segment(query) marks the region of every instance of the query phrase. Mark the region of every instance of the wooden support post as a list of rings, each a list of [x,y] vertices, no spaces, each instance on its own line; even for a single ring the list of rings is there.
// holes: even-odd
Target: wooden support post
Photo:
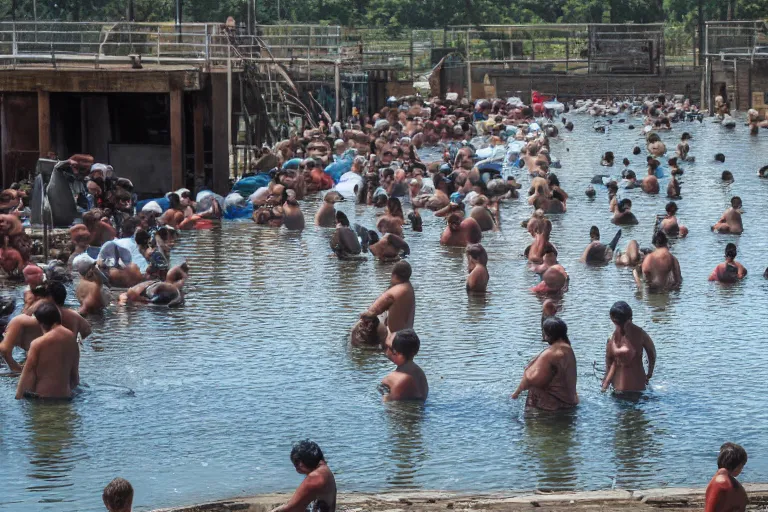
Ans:
[[[203,102],[202,96],[198,95],[196,98],[193,115],[194,145],[194,182],[195,192],[202,190],[205,186],[204,157],[204,129],[203,125],[204,121]]]
[[[222,73],[213,73],[211,77],[212,134],[213,168],[213,191],[224,196],[229,190],[229,143],[227,139],[229,131],[228,123],[232,122],[228,119],[227,96],[227,76]]]
[[[171,156],[172,189],[176,190],[185,187],[184,172],[183,133],[183,91],[179,90],[172,90],[170,93],[170,122]]]
[[[51,149],[50,120],[50,93],[47,91],[38,90],[38,121],[39,143],[39,154],[41,158],[46,158]]]

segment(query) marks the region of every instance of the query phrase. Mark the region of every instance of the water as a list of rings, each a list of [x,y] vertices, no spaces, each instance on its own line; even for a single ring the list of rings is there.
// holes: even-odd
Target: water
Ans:
[[[310,227],[302,234],[257,227],[251,221],[225,224],[221,229],[184,234],[177,253],[193,270],[186,307],[176,310],[111,306],[84,344],[81,362],[82,393],[70,404],[51,406],[13,400],[16,380],[0,376],[0,511],[100,511],[102,487],[116,475],[129,479],[136,489],[135,510],[180,505],[246,494],[291,490],[301,481],[287,458],[293,441],[308,437],[320,443],[343,491],[438,489],[462,491],[497,491],[532,488],[581,490],[705,484],[715,470],[717,449],[726,439],[742,443],[751,455],[743,480],[768,482],[768,438],[761,432],[768,419],[762,400],[768,393],[768,382],[763,377],[768,355],[761,345],[768,284],[760,275],[768,262],[763,256],[766,182],[755,176],[768,147],[767,132],[751,139],[742,125],[730,133],[713,124],[680,124],[661,136],[672,151],[682,131],[692,131],[694,164],[686,164],[679,218],[692,230],[688,238],[674,243],[684,279],[682,290],[666,295],[638,295],[629,271],[612,265],[589,269],[578,262],[594,223],[608,240],[614,233],[604,189],[591,201],[583,193],[605,150],[614,150],[618,162],[641,142],[640,133],[621,124],[601,135],[591,130],[591,118],[579,117],[573,133],[565,133],[551,145],[564,167],[556,172],[570,197],[567,214],[555,219],[553,237],[572,282],[560,312],[568,324],[579,367],[578,389],[582,403],[574,413],[561,417],[524,413],[523,402],[510,400],[526,362],[540,351],[540,300],[526,290],[537,282],[519,255],[531,239],[519,224],[531,211],[524,201],[511,201],[502,208],[504,232],[484,234],[491,278],[487,297],[468,297],[464,290],[465,264],[460,250],[443,248],[437,243],[443,223],[424,212],[424,233],[405,232],[411,247],[417,303],[416,328],[423,342],[417,360],[429,377],[430,395],[426,404],[382,404],[376,385],[393,367],[382,354],[352,350],[346,344],[349,326],[388,284],[391,265],[371,261],[339,262],[328,249],[329,230]],[[602,366],[605,342],[612,330],[607,311],[615,300],[627,300],[634,309],[636,322],[653,336],[659,355],[651,393],[638,403],[627,403],[600,393],[592,362]],[[750,277],[738,286],[722,287],[706,281],[729,241],[736,241]],[[662,212],[667,199],[630,191],[641,225],[626,229],[620,248],[632,237],[649,246],[655,214]],[[745,234],[741,237],[714,235],[709,230],[735,193],[744,199]],[[339,206],[355,221],[374,226],[374,210],[348,203]],[[718,178],[725,167],[736,175],[733,185],[722,185]],[[642,174],[645,155],[631,158],[632,168]],[[726,166],[712,163],[715,151],[725,152]],[[310,220],[318,202],[312,199],[303,209]]]

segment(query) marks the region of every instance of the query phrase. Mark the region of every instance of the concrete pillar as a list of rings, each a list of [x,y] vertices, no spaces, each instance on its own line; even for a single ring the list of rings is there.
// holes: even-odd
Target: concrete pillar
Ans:
[[[51,137],[50,122],[51,118],[50,111],[50,93],[47,91],[38,90],[38,123],[39,141],[38,145],[40,158],[46,158],[51,149]]]
[[[202,190],[205,186],[204,157],[204,125],[203,99],[202,95],[198,95],[195,99],[195,103],[193,115],[194,155],[194,180],[195,192]]]
[[[212,115],[213,191],[224,196],[229,190],[229,150],[230,142],[227,138],[229,124],[227,98],[227,77],[225,73],[211,73],[211,97]]]
[[[177,190],[185,186],[184,173],[183,131],[183,91],[179,90],[172,90],[170,93],[170,127],[171,149],[171,161],[172,189]]]

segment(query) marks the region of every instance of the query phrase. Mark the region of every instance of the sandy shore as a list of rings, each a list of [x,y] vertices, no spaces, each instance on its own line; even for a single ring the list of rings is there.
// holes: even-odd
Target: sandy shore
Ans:
[[[434,512],[447,510],[480,512],[487,511],[500,511],[511,512],[539,510],[628,511],[649,511],[663,509],[667,512],[698,510],[703,510],[705,488],[667,488],[638,491],[616,490],[569,493],[516,492],[492,494],[475,494],[438,491],[425,491],[372,494],[361,493],[339,494],[337,510],[349,512],[403,512],[420,511]],[[287,501],[289,494],[269,494],[250,497],[236,498],[215,502],[168,509],[159,509],[154,512],[266,512]],[[750,498],[749,510],[768,510],[768,484],[744,484]]]

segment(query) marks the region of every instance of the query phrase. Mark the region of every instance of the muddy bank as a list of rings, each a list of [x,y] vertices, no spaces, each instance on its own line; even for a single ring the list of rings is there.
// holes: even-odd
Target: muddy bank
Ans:
[[[491,494],[475,494],[426,491],[375,494],[355,493],[339,495],[337,510],[349,512],[432,512],[451,510],[456,511],[499,511],[512,512],[538,510],[631,511],[649,511],[663,509],[667,512],[697,510],[703,510],[705,488],[664,488],[639,491],[614,490],[571,493],[519,492]],[[167,509],[159,509],[154,512],[267,512],[287,501],[289,494],[270,494],[241,498],[235,498],[210,503]],[[768,484],[745,484],[750,500],[749,510],[765,510],[768,505]]]

